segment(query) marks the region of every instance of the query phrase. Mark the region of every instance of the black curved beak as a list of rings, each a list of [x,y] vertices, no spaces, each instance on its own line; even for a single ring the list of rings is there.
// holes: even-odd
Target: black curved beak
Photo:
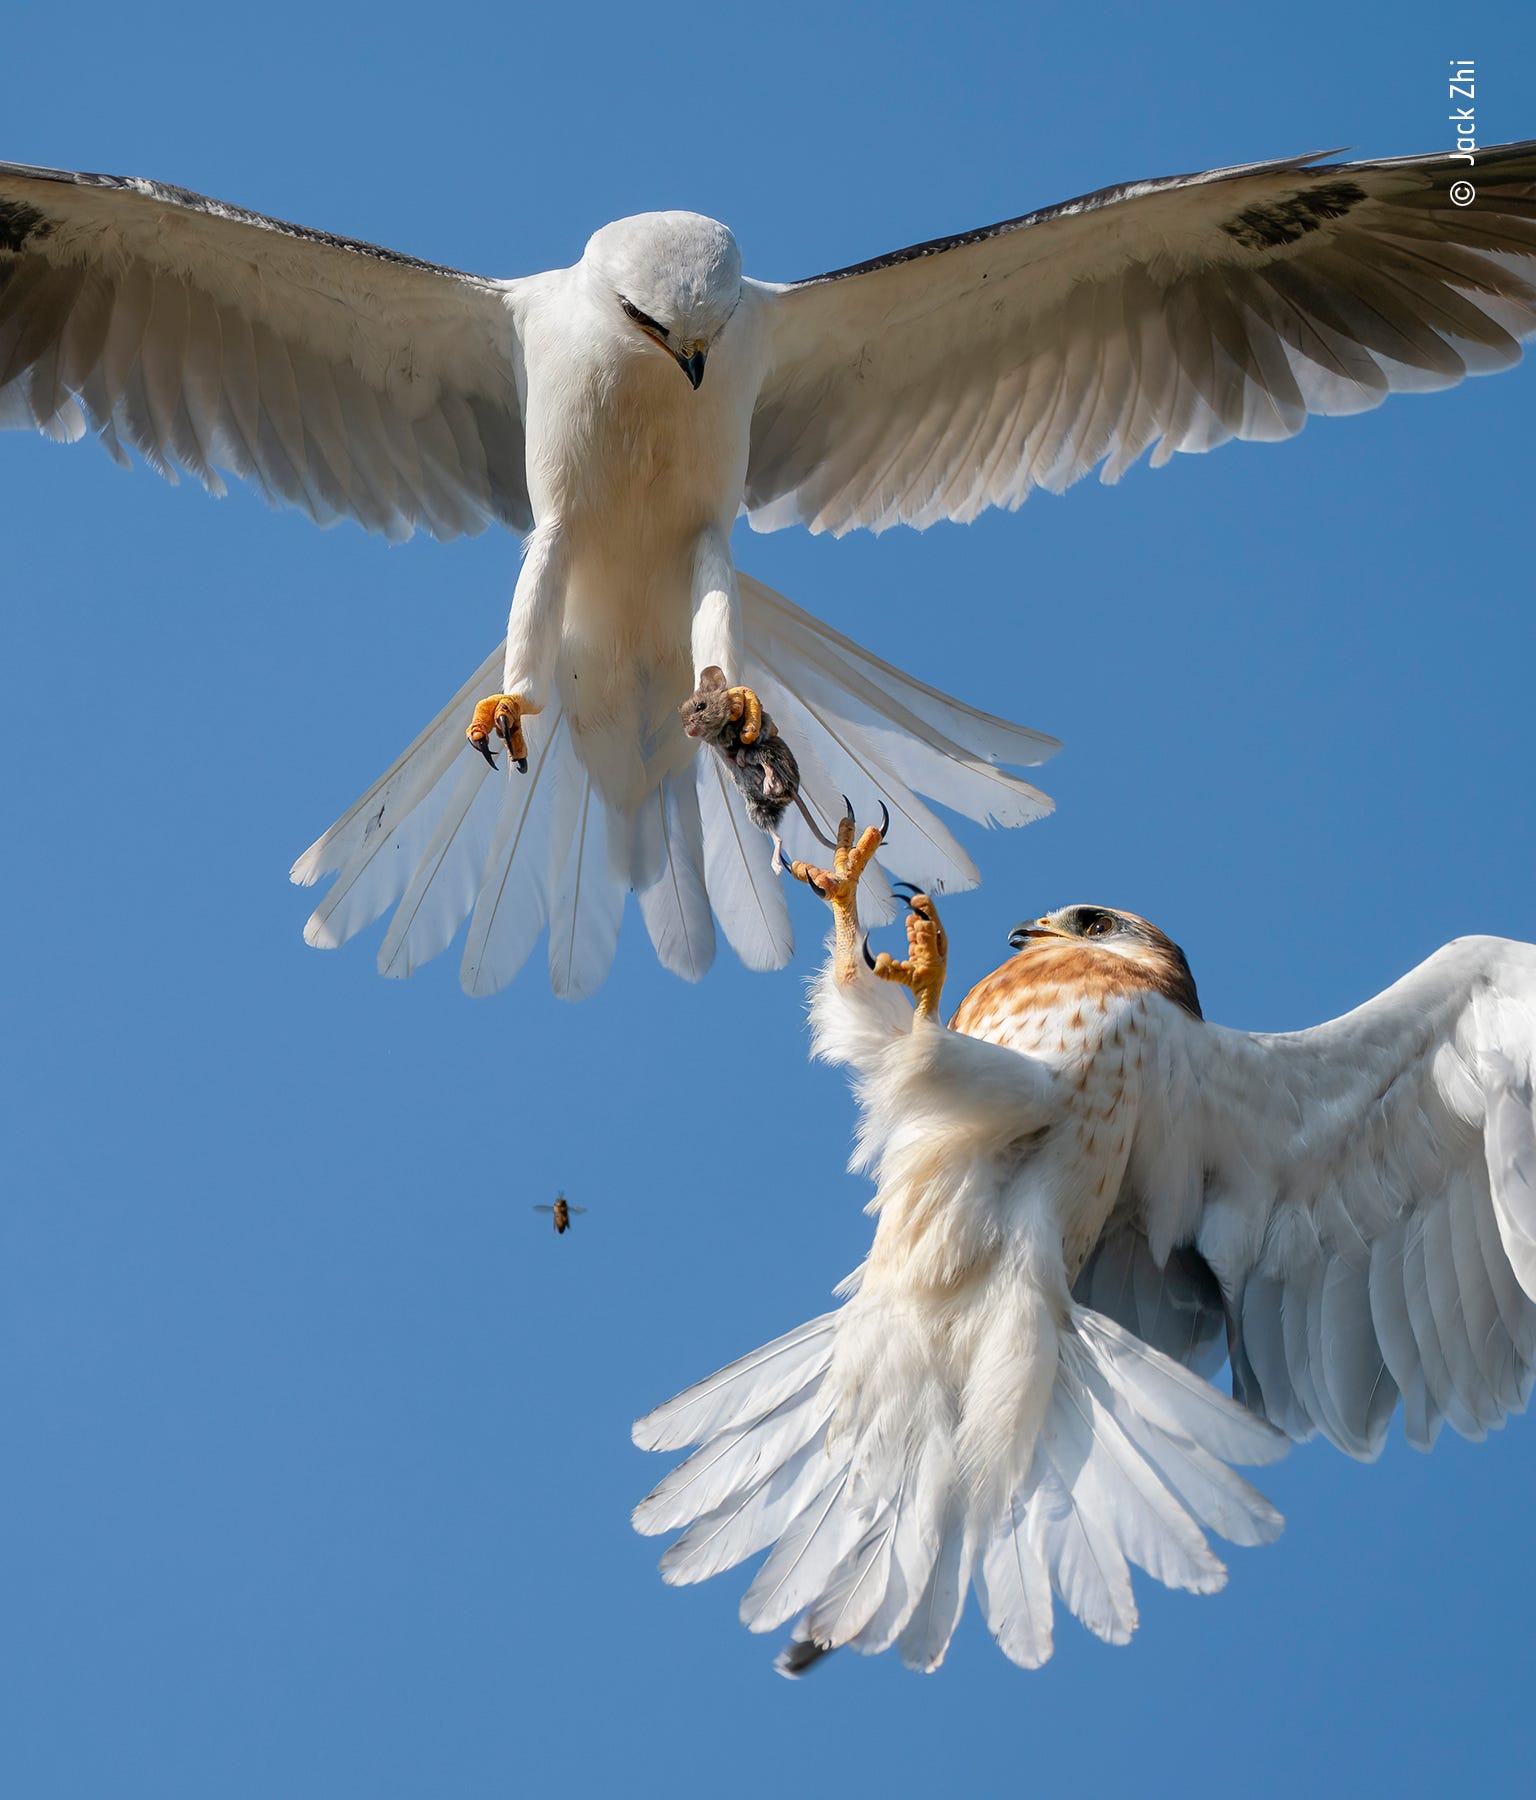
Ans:
[[[1032,921],[1019,924],[1009,935],[1008,942],[1015,950],[1022,950],[1030,939],[1058,936],[1062,935],[1040,921]]]
[[[694,390],[699,388],[703,379],[707,352],[701,349],[686,357],[678,353],[674,353],[679,366],[688,377]]]

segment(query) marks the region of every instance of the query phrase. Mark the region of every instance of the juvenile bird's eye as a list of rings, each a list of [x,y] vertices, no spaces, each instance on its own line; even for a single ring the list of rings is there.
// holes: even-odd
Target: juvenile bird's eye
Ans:
[[[1106,935],[1113,930],[1113,921],[1108,915],[1100,914],[1091,920],[1084,929],[1083,936],[1096,937]]]
[[[635,306],[625,296],[619,295],[619,302],[623,311],[634,323],[654,332],[665,340],[668,336],[667,329]]]

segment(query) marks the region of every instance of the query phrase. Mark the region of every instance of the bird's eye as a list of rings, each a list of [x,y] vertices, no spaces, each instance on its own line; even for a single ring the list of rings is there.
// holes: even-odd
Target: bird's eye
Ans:
[[[1084,929],[1083,935],[1090,937],[1099,937],[1109,934],[1113,929],[1113,921],[1108,915],[1099,914],[1090,921]]]
[[[654,332],[664,340],[668,337],[667,329],[642,311],[621,294],[618,299],[622,309],[628,318],[641,327]]]

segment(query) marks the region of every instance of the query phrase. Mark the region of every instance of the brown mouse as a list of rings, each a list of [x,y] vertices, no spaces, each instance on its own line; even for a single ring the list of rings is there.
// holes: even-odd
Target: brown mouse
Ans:
[[[765,711],[756,741],[742,742],[741,725],[723,670],[712,665],[701,672],[699,688],[678,708],[687,734],[708,744],[722,759],[743,796],[750,821],[772,837],[775,849],[772,866],[775,873],[782,873],[787,861],[778,825],[785,811],[793,803],[818,841],[829,848],[836,847],[817,824],[800,796],[800,771],[795,757]]]

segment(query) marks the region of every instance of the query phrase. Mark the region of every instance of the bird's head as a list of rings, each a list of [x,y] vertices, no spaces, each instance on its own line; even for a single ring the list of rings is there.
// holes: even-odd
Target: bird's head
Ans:
[[[740,252],[729,229],[715,221],[686,211],[637,215],[602,227],[589,241],[582,260],[597,283],[599,303],[613,307],[621,326],[638,334],[672,357],[696,390],[703,380],[706,358],[740,300],[742,275]]]
[[[1137,965],[1154,986],[1196,1017],[1202,1016],[1192,972],[1181,948],[1149,921],[1125,911],[1077,903],[1020,924],[1010,933],[1009,942],[1018,951],[1027,952],[1036,944],[1065,942],[1126,959]]]

